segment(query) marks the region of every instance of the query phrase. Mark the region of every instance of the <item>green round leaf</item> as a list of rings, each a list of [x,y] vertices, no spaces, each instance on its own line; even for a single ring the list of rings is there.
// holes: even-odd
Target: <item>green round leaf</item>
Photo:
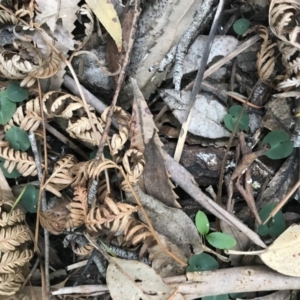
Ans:
[[[22,196],[20,201],[27,212],[34,213],[38,212],[37,211],[37,207],[39,195],[39,190],[33,185],[27,185],[25,190]]]
[[[15,127],[10,128],[6,133],[5,139],[9,142],[12,147],[16,150],[26,151],[30,146],[30,143],[27,132],[24,130],[19,128],[19,127],[13,126]]]
[[[242,106],[238,105],[232,105],[229,110],[229,114],[226,114],[224,117],[224,123],[227,129],[231,131],[235,128],[235,125],[243,108]],[[245,130],[248,128],[249,122],[249,116],[245,109],[240,119],[237,129],[237,131],[240,130]]]
[[[12,117],[16,109],[16,104],[12,102],[8,99],[6,90],[2,91],[0,91],[0,124],[5,125]]]
[[[189,264],[187,268],[187,272],[205,271],[210,270],[214,270],[219,268],[219,264],[218,264],[217,260],[210,255],[205,253],[200,253],[202,254],[193,255],[189,260]]]
[[[209,231],[209,222],[207,217],[206,214],[201,211],[198,211],[195,218],[195,223],[199,233],[203,235],[206,235]]]
[[[24,88],[19,86],[21,85],[17,82],[13,82],[9,84],[7,88],[7,96],[11,102],[19,102],[23,101],[28,98],[28,91]]]
[[[229,298],[228,294],[221,294],[223,295],[218,295],[210,296],[202,297],[202,300],[228,300]]]
[[[242,35],[247,31],[251,24],[250,21],[244,18],[242,18],[235,21],[235,23],[233,25],[233,29],[238,35]]]
[[[0,167],[2,171],[4,176],[7,178],[17,178],[21,176],[21,175],[17,169],[16,168],[16,167],[13,169],[11,173],[9,173],[7,169],[4,166],[4,161],[0,161]]]
[[[265,155],[271,159],[280,159],[288,157],[292,152],[294,147],[292,142],[290,140],[289,136],[286,132],[280,131],[274,131],[269,133],[265,136],[265,137],[262,142],[262,146],[263,145],[267,143],[270,145],[271,149],[266,152]]]
[[[286,227],[286,222],[283,214],[280,210],[274,217],[269,220],[267,224],[263,225],[259,225],[259,226],[257,231],[259,235],[264,236],[269,235],[274,238],[278,237],[280,235],[285,231]],[[267,219],[272,211],[276,206],[276,204],[272,203],[265,205],[261,210],[260,209],[259,215],[263,223],[266,219]]]
[[[221,249],[228,249],[234,247],[236,244],[236,240],[232,237],[224,233],[219,232],[215,232],[207,235],[206,236],[207,241],[213,246],[216,248]]]

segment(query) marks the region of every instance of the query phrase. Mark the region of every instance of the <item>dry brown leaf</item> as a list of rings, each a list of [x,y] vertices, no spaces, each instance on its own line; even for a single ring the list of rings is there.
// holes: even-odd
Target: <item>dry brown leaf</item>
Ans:
[[[148,249],[149,255],[149,259],[152,263],[152,267],[162,278],[183,275],[186,271],[186,267],[181,265],[177,262],[170,256],[166,252],[162,251],[160,245],[154,245]],[[181,249],[167,239],[165,236],[159,235],[159,239],[163,246],[183,261],[187,263],[188,260]]]
[[[145,300],[153,299],[154,300],[166,300],[173,293],[175,289],[165,284],[159,275],[157,275],[153,269],[147,265],[138,261],[124,260],[116,258],[111,258],[107,271],[106,277],[107,283],[111,296],[114,300],[130,300],[134,299]],[[171,298],[174,300],[184,300],[183,296],[180,294],[176,294]]]
[[[300,225],[296,224],[293,224],[275,240],[271,246],[269,246],[266,252],[260,255],[260,257],[265,264],[269,267],[278,272],[285,275],[291,276],[300,277],[300,253],[299,249],[300,237]]]
[[[91,9],[108,32],[114,40],[117,46],[119,52],[122,48],[122,31],[120,22],[111,0],[104,1],[90,0],[86,0],[86,2]]]

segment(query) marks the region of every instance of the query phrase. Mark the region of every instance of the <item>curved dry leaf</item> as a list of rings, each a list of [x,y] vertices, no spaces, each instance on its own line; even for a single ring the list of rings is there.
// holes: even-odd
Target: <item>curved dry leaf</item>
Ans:
[[[86,0],[86,2],[91,9],[108,32],[114,40],[116,44],[119,51],[121,51],[122,47],[122,31],[120,22],[111,0],[104,1],[90,0]]]
[[[115,300],[130,300],[134,299],[147,300],[151,299],[156,300],[164,300],[171,296],[175,289],[164,283],[162,279],[152,268],[145,264],[137,261],[125,260],[111,257],[106,276],[107,283],[111,296]],[[182,295],[177,293],[171,298],[174,300],[182,300],[184,299]]]
[[[300,277],[300,253],[299,249],[300,239],[300,225],[296,224],[293,224],[274,241],[272,245],[268,247],[267,251],[261,254],[260,253],[260,257],[265,264],[269,267],[276,271],[285,275],[291,276]]]

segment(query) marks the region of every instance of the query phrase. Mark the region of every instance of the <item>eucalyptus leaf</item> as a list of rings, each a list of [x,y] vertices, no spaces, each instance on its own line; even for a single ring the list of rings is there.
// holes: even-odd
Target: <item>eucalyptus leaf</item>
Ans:
[[[231,131],[235,128],[236,123],[243,109],[243,107],[239,105],[232,105],[229,110],[229,114],[226,114],[224,117],[224,123],[227,129]],[[237,131],[241,130],[245,130],[248,128],[249,122],[249,117],[248,113],[244,110],[238,124]]]
[[[280,159],[288,157],[292,152],[294,147],[292,142],[290,140],[289,136],[286,132],[277,130],[278,131],[273,131],[267,134],[265,138],[263,139],[262,144],[263,146],[267,143],[270,145],[271,149],[266,152],[265,155],[271,159]]]
[[[32,213],[36,213],[37,211],[37,207],[39,195],[39,190],[33,185],[29,185],[31,184],[27,185],[25,190],[20,200],[23,206],[27,212]]]
[[[200,234],[205,235],[209,232],[209,222],[207,217],[206,214],[201,211],[198,211],[196,215],[195,222],[197,228]]]
[[[257,230],[258,234],[262,236],[265,236],[269,234],[271,237],[275,238],[277,237],[285,231],[286,227],[286,222],[283,213],[280,211],[264,225],[259,225],[258,229]],[[260,210],[259,215],[263,223],[266,219],[267,219],[272,211],[276,206],[276,204],[275,203],[271,203],[266,205]]]
[[[27,99],[28,97],[28,90],[20,86],[21,85],[17,82],[13,82],[9,84],[7,88],[7,96],[11,102],[21,102]]]
[[[12,147],[16,150],[26,151],[30,146],[30,143],[27,132],[25,130],[18,128],[20,127],[12,126],[6,133],[5,140],[9,142]]]
[[[236,244],[236,240],[232,237],[224,233],[218,232],[214,232],[207,235],[206,236],[207,241],[213,246],[216,248],[221,249],[228,249],[234,247]]]
[[[0,91],[0,124],[5,125],[12,117],[16,109],[16,103],[12,102],[8,99],[6,90],[2,90],[4,91]]]
[[[200,253],[202,254],[197,254],[192,256],[189,260],[188,264],[189,264],[186,271],[188,272],[205,271],[210,270],[214,270],[219,268],[219,264],[218,264],[217,260],[210,255],[205,253]]]

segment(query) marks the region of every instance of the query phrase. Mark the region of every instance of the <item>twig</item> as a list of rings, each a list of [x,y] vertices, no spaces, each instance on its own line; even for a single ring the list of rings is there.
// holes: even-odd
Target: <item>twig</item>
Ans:
[[[50,284],[49,267],[50,263],[49,262],[49,249],[50,245],[49,240],[49,233],[45,228],[44,230],[45,252],[45,257],[44,261],[45,269],[45,291],[47,295],[49,294],[50,290]],[[38,152],[37,145],[34,133],[30,131],[29,136],[29,138],[36,165],[38,176],[39,181],[41,186],[43,182],[43,177],[41,164],[40,160],[40,156]],[[40,192],[41,196],[41,207],[42,211],[46,211],[47,209],[46,194],[44,189],[43,188]],[[37,219],[37,223],[38,225],[38,221]]]
[[[182,153],[183,148],[186,138],[189,127],[191,121],[192,111],[196,98],[197,94],[201,91],[201,84],[207,63],[208,58],[212,43],[216,32],[223,8],[224,4],[224,0],[220,0],[211,28],[208,38],[207,42],[204,49],[200,65],[197,74],[195,82],[190,98],[189,106],[187,110],[188,114],[185,121],[182,125],[181,130],[180,136],[176,147],[174,157],[175,161],[179,161]]]
[[[190,44],[196,35],[199,27],[205,18],[210,13],[212,4],[213,4],[213,0],[204,0],[202,3],[200,8],[196,14],[192,22],[181,38],[178,44],[176,51],[176,55],[174,69],[174,73],[173,82],[175,86],[175,90],[179,92],[180,88],[181,81],[183,74],[183,64],[185,55]],[[206,61],[202,61],[205,59],[203,55],[201,63],[206,65]]]

